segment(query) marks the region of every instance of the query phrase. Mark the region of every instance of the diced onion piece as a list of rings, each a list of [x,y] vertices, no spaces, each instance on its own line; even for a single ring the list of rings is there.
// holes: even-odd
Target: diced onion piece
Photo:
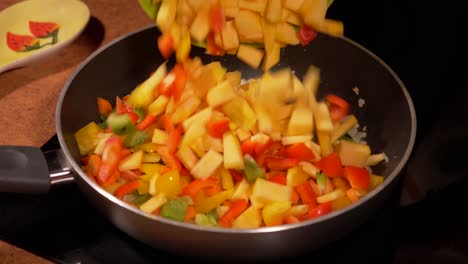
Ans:
[[[191,170],[191,174],[196,178],[204,179],[212,175],[215,171],[223,162],[223,156],[217,152],[212,150],[209,150],[195,165]]]
[[[376,165],[382,161],[386,160],[387,159],[387,155],[386,157],[385,153],[381,153],[377,154],[374,154],[370,155],[367,161],[366,165],[368,166],[372,166]]]
[[[341,189],[337,189],[333,191],[318,197],[316,199],[318,203],[324,203],[329,202],[344,196],[346,195],[344,191]]]
[[[336,141],[344,135],[358,123],[358,122],[357,118],[354,115],[350,115],[349,117],[335,128],[332,133],[331,140],[332,143],[336,142]]]
[[[306,214],[309,210],[309,206],[305,204],[300,204],[302,205],[295,205],[293,206],[289,209],[287,214],[289,215],[296,216],[300,216]]]
[[[298,143],[303,143],[310,142],[312,139],[311,135],[307,135],[303,136],[286,136],[281,139],[283,145],[290,145]]]
[[[150,213],[151,213],[162,206],[163,205],[167,202],[167,198],[165,197],[164,193],[157,194],[159,195],[154,196],[140,206],[140,209],[145,212]]]
[[[310,175],[315,178],[317,173],[321,170],[319,169],[311,163],[306,161],[301,161],[300,163],[299,161],[299,166],[301,166],[302,170],[306,173]]]

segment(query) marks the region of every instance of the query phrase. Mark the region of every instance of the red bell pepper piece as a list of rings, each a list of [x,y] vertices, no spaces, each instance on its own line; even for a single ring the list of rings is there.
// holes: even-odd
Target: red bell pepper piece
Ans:
[[[98,107],[98,111],[101,116],[106,117],[111,113],[113,109],[111,103],[107,100],[101,97],[98,97],[97,100]]]
[[[174,98],[177,102],[179,100],[186,83],[187,79],[187,73],[184,68],[182,64],[176,64],[173,69],[169,72],[159,84],[158,87],[158,92],[163,95],[168,96],[174,96]]]
[[[114,196],[115,196],[120,199],[123,199],[124,196],[138,189],[140,182],[135,180],[130,182],[129,182],[121,186],[114,192]]]
[[[334,94],[328,94],[325,98],[329,105],[329,109],[332,121],[336,122],[339,121],[347,115],[348,115],[350,106],[348,102],[342,98]]]
[[[138,124],[137,125],[137,129],[142,131],[149,127],[151,125],[157,121],[156,116],[152,115],[149,112],[142,121]]]
[[[223,214],[219,220],[219,224],[224,227],[229,227],[233,224],[232,223],[248,206],[249,205],[247,201],[243,199],[239,199],[231,202],[231,205],[229,210],[224,214]]]
[[[300,160],[293,158],[286,158],[270,157],[266,157],[265,159],[265,163],[267,167],[271,170],[274,170],[279,171],[288,169],[296,166],[299,164]]]
[[[303,143],[299,143],[288,146],[284,151],[284,154],[286,157],[293,158],[306,161],[315,161],[316,158],[314,153]]]
[[[321,216],[325,215],[332,212],[333,211],[332,202],[328,202],[326,203],[320,204],[314,207],[310,208],[309,207],[309,211],[306,217],[306,219],[312,219]]]
[[[221,184],[217,183],[219,184],[216,184],[216,185],[205,188],[204,191],[207,196],[211,196],[220,192],[223,190]]]
[[[225,54],[225,50],[217,45],[215,42],[213,33],[209,33],[206,38],[207,45],[206,46],[206,53],[210,55],[221,56]]]
[[[172,55],[175,49],[174,48],[174,42],[172,37],[169,32],[163,32],[162,35],[159,36],[157,42],[159,51],[164,58],[167,59]]]
[[[122,178],[126,179],[130,181],[137,180],[142,173],[141,171],[137,169],[137,170],[122,171],[120,174]]]
[[[366,190],[369,188],[370,184],[370,174],[368,170],[364,168],[362,168],[355,166],[345,166],[344,169],[344,176],[349,182],[351,186],[352,187],[359,190]]]
[[[292,224],[300,222],[300,221],[297,217],[290,215],[286,216],[283,220],[283,223],[286,224]]]
[[[123,147],[121,150],[120,154],[120,158],[122,159],[131,155],[132,153],[132,151],[130,149],[126,148]]]
[[[243,180],[245,178],[243,173],[232,169],[229,169],[229,173],[230,173],[232,177],[235,182],[239,182]]]
[[[216,120],[212,120],[209,122],[208,122],[206,126],[208,134],[213,137],[218,138],[222,138],[223,134],[228,131],[230,130],[229,123],[230,125],[230,120],[225,118],[225,119]]]
[[[318,34],[317,31],[310,27],[306,25],[302,25],[300,29],[297,34],[301,44],[304,46],[308,45],[310,42],[316,38]]]
[[[308,204],[310,207],[314,207],[316,204],[316,197],[315,193],[312,188],[312,187],[308,181],[305,181],[305,182],[299,185],[295,186],[295,189],[299,195],[299,196],[304,204]]]
[[[251,140],[248,138],[241,142],[241,151],[243,155],[248,154],[252,155],[252,157],[255,153],[255,149],[256,143]]]
[[[322,158],[317,162],[313,164],[329,177],[336,177],[343,176],[343,169],[341,161],[338,155],[334,152]]]
[[[124,113],[127,114],[129,116],[133,124],[136,124],[139,118],[138,114],[136,114],[133,110],[130,112]]]
[[[217,33],[221,32],[224,26],[226,20],[224,10],[221,6],[212,6],[210,10],[210,27],[212,32]]]
[[[132,106],[127,103],[121,99],[121,98],[117,96],[116,99],[116,110],[117,114],[120,114],[133,112],[133,110]]]
[[[281,142],[275,141],[271,141],[271,140],[266,143],[254,143],[256,144],[254,148],[254,154],[251,156],[255,157],[256,163],[261,167],[265,167],[265,160],[268,158],[274,157],[279,158],[284,158],[283,151],[284,153],[284,147]]]
[[[99,172],[99,168],[101,163],[101,157],[95,154],[91,154],[86,165],[86,171],[90,173],[93,177],[97,177]]]
[[[168,152],[171,153],[175,153],[180,142],[182,138],[183,128],[180,126],[178,126],[168,134],[168,144],[167,142]]]
[[[291,200],[293,205],[295,205],[299,204],[300,197],[298,193],[295,188],[292,188],[292,196]]]
[[[181,96],[186,84],[188,78],[188,74],[183,65],[184,64],[179,63],[177,64],[176,64],[172,70],[174,73],[176,77],[172,89],[172,94],[176,102],[178,102]]]
[[[163,115],[161,118],[162,123],[164,128],[168,134],[169,137],[167,145],[168,151],[171,154],[175,152],[180,142],[182,137],[183,129],[181,126],[175,127],[173,123],[167,115]]]
[[[199,192],[204,189],[218,185],[218,179],[217,179],[213,177],[209,177],[205,179],[196,179],[191,182],[186,186],[183,188],[181,196],[182,195],[187,195],[193,198],[195,198],[198,193]]]
[[[167,115],[163,115],[162,114],[161,119],[163,126],[167,133],[170,133],[175,130],[175,127],[173,123]]]
[[[114,174],[118,169],[118,165],[121,159],[121,152],[123,148],[123,143],[120,137],[111,136],[107,141],[105,145],[101,160],[101,163],[97,177],[97,183],[103,187],[108,186],[115,182]]]
[[[271,146],[273,142],[270,138],[266,143],[255,142],[255,146],[254,155],[257,156],[267,152],[267,151]],[[271,156],[270,153],[266,153],[270,156]]]
[[[197,211],[196,213],[195,206],[193,205],[189,205],[187,208],[184,219],[185,222],[190,222],[194,220],[196,216]]]
[[[285,146],[280,142],[282,141],[270,141],[268,144],[266,151],[263,153],[265,153],[270,156],[283,157],[287,157],[285,154]]]
[[[280,174],[276,174],[268,179],[268,180],[279,184],[286,185],[287,181],[286,176],[284,174],[278,173]]]
[[[179,172],[182,170],[182,165],[180,161],[173,153],[169,152],[169,150],[167,146],[159,146],[157,149],[157,151],[160,155],[163,162],[166,166]]]
[[[172,71],[170,71],[163,79],[160,83],[159,83],[157,88],[159,93],[168,97],[171,96],[172,88],[173,84],[174,85],[176,77],[175,73]]]

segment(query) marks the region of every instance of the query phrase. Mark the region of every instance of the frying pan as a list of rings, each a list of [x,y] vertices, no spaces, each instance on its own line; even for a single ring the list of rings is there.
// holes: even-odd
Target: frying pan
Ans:
[[[132,237],[153,247],[177,254],[219,260],[266,260],[297,255],[318,249],[342,237],[365,222],[376,210],[384,206],[391,193],[398,190],[397,183],[412,151],[416,133],[416,118],[413,103],[404,85],[397,76],[382,60],[360,45],[345,37],[333,37],[321,34],[308,46],[290,46],[282,50],[281,61],[271,71],[290,66],[300,79],[311,63],[321,69],[321,78],[318,101],[328,92],[333,92],[349,101],[361,127],[366,127],[367,141],[374,153],[385,152],[389,160],[373,168],[373,173],[385,176],[384,183],[357,202],[343,209],[309,221],[290,225],[240,230],[203,227],[174,221],[141,212],[108,193],[90,180],[80,168],[80,156],[73,134],[90,121],[98,121],[96,97],[113,98],[127,94],[143,81],[165,60],[157,51],[156,38],[160,33],[155,26],[148,26],[117,39],[97,51],[87,58],[68,79],[60,95],[56,109],[56,130],[61,149],[51,153],[43,153],[34,147],[0,146],[0,192],[36,193],[49,191],[51,185],[73,180],[91,204],[121,230]],[[199,56],[205,64],[216,60],[229,70],[239,70],[246,79],[260,76],[262,71],[248,66],[233,56],[209,56],[200,48],[193,47],[191,56]],[[353,90],[354,86],[359,88],[358,95]],[[364,105],[359,106],[359,100],[364,100]]]

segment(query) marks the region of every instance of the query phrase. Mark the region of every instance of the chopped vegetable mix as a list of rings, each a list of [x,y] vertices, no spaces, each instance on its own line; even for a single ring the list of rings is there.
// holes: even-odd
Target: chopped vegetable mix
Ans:
[[[301,45],[306,46],[316,38],[319,32],[334,36],[343,35],[344,28],[342,21],[326,18],[327,11],[333,0],[222,0],[216,1],[198,0],[139,0],[140,5],[162,33],[158,39],[157,44],[160,52],[167,59],[175,53],[177,60],[182,63],[188,55],[191,45],[203,48],[207,54],[218,56],[229,54],[235,55],[241,60],[255,68],[259,67],[263,61],[263,70],[268,70],[279,62],[281,48],[290,45]]]
[[[330,94],[321,100],[316,97],[319,81],[319,69],[312,65],[301,80],[288,68],[266,73],[241,85],[241,72],[228,72],[218,61],[203,65],[199,57],[179,62],[170,71],[165,64],[160,65],[151,76],[127,95],[112,99],[98,98],[96,115],[100,115],[108,127],[103,129],[91,121],[75,133],[75,138],[82,157],[82,170],[97,184],[123,201],[149,214],[198,225],[222,228],[255,228],[296,223],[316,218],[346,207],[358,201],[383,182],[383,177],[370,172],[369,167],[385,161],[385,153],[371,154],[370,145],[349,141],[349,133],[357,123],[356,117],[350,113],[349,103],[337,94]],[[221,29],[220,10],[216,10],[216,31]]]

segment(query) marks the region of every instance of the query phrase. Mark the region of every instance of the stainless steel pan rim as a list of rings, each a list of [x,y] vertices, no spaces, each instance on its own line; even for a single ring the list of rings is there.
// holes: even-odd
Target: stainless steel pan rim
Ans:
[[[59,96],[56,111],[56,126],[57,136],[61,147],[69,163],[73,169],[75,177],[79,176],[90,186],[101,195],[116,204],[138,215],[178,227],[196,230],[202,230],[206,232],[246,234],[249,233],[261,233],[278,232],[295,228],[312,225],[344,214],[364,204],[375,196],[394,181],[400,173],[406,164],[411,154],[415,142],[417,125],[415,109],[411,98],[404,84],[393,70],[381,59],[376,55],[364,47],[352,40],[346,37],[338,37],[343,41],[355,46],[366,53],[384,67],[398,83],[404,94],[409,107],[411,118],[411,131],[409,137],[409,142],[404,153],[395,169],[387,176],[382,184],[361,199],[357,202],[340,210],[333,212],[322,217],[294,224],[271,227],[266,227],[251,229],[239,229],[225,228],[205,227],[192,224],[183,223],[167,219],[160,216],[151,215],[129,205],[114,196],[103,189],[89,178],[81,169],[80,165],[76,162],[68,149],[62,132],[61,121],[61,108],[69,86],[82,69],[92,60],[102,52],[115,44],[138,33],[154,27],[154,25],[149,25],[123,35],[108,43],[94,52],[84,60],[70,76],[67,80]]]

